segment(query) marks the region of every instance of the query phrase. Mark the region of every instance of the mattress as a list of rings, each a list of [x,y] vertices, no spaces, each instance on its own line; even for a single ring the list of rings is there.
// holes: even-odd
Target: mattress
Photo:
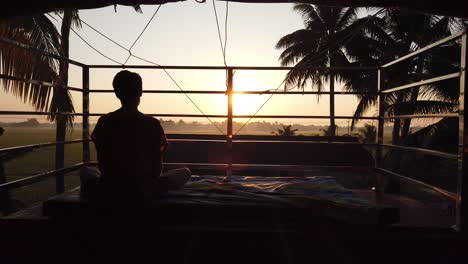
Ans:
[[[341,185],[331,176],[298,177],[260,177],[232,176],[229,182],[224,182],[224,177],[206,175],[204,176],[192,176],[191,180],[180,190],[168,192],[161,197],[163,202],[170,203],[229,204],[251,204],[256,205],[260,204],[281,205],[301,208],[305,208],[312,203],[319,201],[327,202],[351,207],[370,208],[376,207],[376,205],[369,201],[354,194],[352,190],[345,188]]]
[[[349,224],[392,224],[399,221],[399,213],[397,209],[374,203],[361,197],[349,189],[343,187],[332,176],[294,177],[262,177],[232,176],[230,182],[224,182],[224,177],[207,175],[193,177],[182,189],[162,194],[159,200],[154,202],[143,214],[145,218],[158,220],[161,225],[185,226],[189,225],[196,226],[248,227],[259,226],[292,226],[307,225],[319,219],[327,221],[331,220],[343,222]],[[43,203],[43,211],[45,216],[73,219],[90,215],[90,203],[76,195],[55,197]],[[123,211],[118,213],[118,217],[124,217],[130,214]]]

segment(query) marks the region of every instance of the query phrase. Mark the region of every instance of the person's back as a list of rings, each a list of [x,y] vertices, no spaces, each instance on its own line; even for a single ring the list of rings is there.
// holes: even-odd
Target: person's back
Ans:
[[[95,143],[101,176],[97,183],[97,191],[87,196],[95,198],[98,202],[106,207],[120,207],[126,205],[132,207],[139,203],[145,203],[158,198],[159,193],[180,188],[190,179],[191,173],[187,168],[176,169],[167,172],[161,176],[162,168],[162,156],[167,147],[167,140],[163,129],[157,119],[145,115],[138,111],[142,89],[142,79],[138,74],[127,71],[121,71],[114,77],[113,84],[114,90],[122,105],[120,109],[105,115],[99,119],[91,137]]]
[[[162,169],[162,156],[167,144],[164,132],[158,120],[145,115],[138,111],[138,107],[142,93],[142,80],[138,74],[127,71],[121,71],[114,77],[113,84],[114,90],[122,105],[120,109],[100,117],[93,132],[92,137],[96,147],[101,177],[98,182],[97,195],[98,200],[117,204],[141,202],[156,197],[159,190],[159,179]]]
[[[164,139],[164,133],[158,121],[137,111],[127,111],[120,109],[101,117],[94,131],[93,136],[98,152],[99,167],[101,171],[101,179],[99,185],[99,193],[103,195],[110,196],[108,198],[120,200],[148,199],[156,189],[156,179],[160,174],[162,169],[161,160],[161,156],[162,148],[165,144]]]

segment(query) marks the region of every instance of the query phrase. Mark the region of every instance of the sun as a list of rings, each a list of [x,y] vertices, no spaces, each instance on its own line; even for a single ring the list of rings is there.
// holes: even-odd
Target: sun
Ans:
[[[234,115],[251,115],[255,113],[260,105],[263,97],[255,94],[235,94],[233,98],[233,109]],[[234,78],[234,91],[257,91],[262,90],[261,85],[255,77],[247,76],[239,76],[238,78]]]

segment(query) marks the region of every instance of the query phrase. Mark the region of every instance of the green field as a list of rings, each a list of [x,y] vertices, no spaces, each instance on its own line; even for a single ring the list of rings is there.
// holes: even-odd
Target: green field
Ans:
[[[8,182],[55,169],[55,146],[50,147],[39,148],[18,157],[3,164]],[[6,127],[4,134],[0,138],[0,148],[19,146],[31,144],[50,142],[55,142],[55,128],[10,128]],[[27,205],[44,200],[55,193],[55,179],[51,178],[44,181],[13,190],[11,191],[11,195],[15,202],[16,206],[20,208]],[[81,162],[82,158],[82,147],[81,143],[65,145],[65,166],[69,166]],[[67,190],[79,186],[79,179],[77,171],[65,175],[65,184]],[[76,139],[80,139],[82,131],[75,128],[67,134],[67,140]],[[92,160],[95,157],[94,146],[92,146]]]

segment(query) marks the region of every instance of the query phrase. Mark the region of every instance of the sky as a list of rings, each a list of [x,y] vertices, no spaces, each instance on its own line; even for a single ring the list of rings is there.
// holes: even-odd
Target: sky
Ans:
[[[212,2],[200,3],[193,1],[163,4],[152,22],[133,48],[131,53],[163,65],[174,65],[223,66],[223,60]],[[292,10],[292,4],[255,4],[229,3],[226,57],[229,66],[280,66],[279,57],[281,50],[275,49],[276,42],[283,36],[304,27],[301,16]],[[117,6],[117,12],[111,7],[89,10],[80,10],[79,14],[82,19],[125,47],[131,46],[158,6],[142,6],[143,14],[137,13],[132,7]],[[276,95],[257,113],[265,115],[329,115],[329,97],[324,95],[319,98],[314,95]],[[168,70],[183,90],[225,90],[225,72],[221,70]],[[145,113],[178,113],[199,114],[197,108],[182,94],[175,95],[143,94],[140,110]],[[234,78],[234,90],[261,90],[276,89],[283,79],[287,71],[236,71]],[[77,29],[78,33],[101,52],[123,64],[129,53],[117,46],[83,25],[83,29]],[[101,56],[89,47],[72,32],[70,42],[70,58],[88,64],[98,64],[115,65],[115,63]],[[227,114],[227,97],[223,95],[190,95],[193,101],[207,114]],[[142,74],[144,89],[178,89],[161,70],[131,70]],[[268,97],[267,95],[236,95],[234,102],[234,114],[247,115],[255,113]],[[104,94],[92,94],[90,98],[90,111],[102,113],[113,111],[119,107],[119,101],[110,93]],[[91,69],[90,74],[90,89],[111,89],[112,78],[120,70],[102,69]],[[358,101],[353,95],[336,96],[336,115],[352,115]],[[5,93],[0,90],[0,110],[34,110],[13,96]],[[81,68],[71,65],[69,75],[69,86],[82,87]],[[224,38],[225,2],[216,3],[222,37]],[[327,124],[328,120],[279,120],[285,123],[306,123]],[[81,97],[79,92],[71,92],[77,113],[81,111]],[[132,65],[149,65],[132,57],[127,64]],[[338,125],[348,124],[343,120],[337,120]],[[60,22],[53,22],[59,27]]]

